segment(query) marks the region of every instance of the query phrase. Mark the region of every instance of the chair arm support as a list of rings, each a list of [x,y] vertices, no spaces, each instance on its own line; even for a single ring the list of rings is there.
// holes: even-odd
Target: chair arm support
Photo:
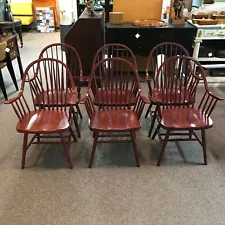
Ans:
[[[152,85],[151,84],[152,80],[149,76],[147,72],[146,73],[146,79],[148,86],[150,95],[152,95]]]
[[[19,100],[22,95],[23,91],[21,90],[20,90],[18,95],[17,96],[7,100],[7,101],[4,102],[4,104],[12,104],[18,100],[18,98]]]
[[[225,100],[225,99],[215,95],[213,93],[206,89],[205,94],[204,94],[202,99],[198,107],[198,109],[199,109],[204,112],[207,116],[210,116],[214,109],[218,101],[220,101]]]
[[[142,95],[141,91],[139,89],[137,96],[137,100],[135,105],[133,111],[136,112],[136,113],[138,117],[139,120],[141,116],[144,108],[145,104],[149,104],[151,102],[146,97]]]
[[[85,107],[87,111],[87,113],[89,117],[90,118],[92,114],[95,110],[95,108],[93,102],[89,93],[88,92],[84,98],[82,98],[83,105],[84,103],[85,105]]]
[[[82,74],[79,76],[73,76],[74,80],[77,81],[82,82],[80,83],[84,82],[88,82],[89,80],[89,76],[83,76]]]
[[[4,104],[11,104],[18,118],[19,119],[20,119],[25,115],[30,112],[31,112],[27,102],[23,95],[23,91],[21,90],[20,90],[18,95],[15,97],[4,102]]]

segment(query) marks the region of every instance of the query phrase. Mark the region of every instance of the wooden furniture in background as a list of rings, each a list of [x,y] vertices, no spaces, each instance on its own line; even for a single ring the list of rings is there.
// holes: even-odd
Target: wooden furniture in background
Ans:
[[[155,79],[155,87],[162,87],[159,90],[161,97],[160,101],[157,101],[157,119],[159,123],[155,132],[152,138],[154,139],[157,133],[161,144],[161,150],[157,164],[159,167],[168,141],[199,141],[203,148],[204,160],[204,164],[207,165],[207,158],[206,141],[205,130],[212,127],[213,123],[210,116],[218,100],[222,100],[222,99],[212,94],[209,90],[207,84],[205,72],[199,62],[192,58],[185,56],[175,56],[169,58],[162,64],[157,72]],[[195,91],[201,78],[203,82],[205,90],[199,104],[195,100]],[[176,76],[172,85],[171,83],[171,74],[175,74]],[[201,140],[194,131],[201,130]],[[160,128],[165,129],[164,133],[160,132]],[[164,82],[160,78],[163,72]],[[170,139],[171,135],[174,137]],[[178,65],[176,67],[172,65]]]
[[[81,84],[79,84],[83,81],[83,77],[82,66],[81,61],[79,55],[76,50],[72,46],[62,43],[55,43],[47,46],[42,50],[39,56],[39,58],[54,58],[59,60],[65,63],[70,70],[71,73],[75,84],[77,87],[77,92],[73,94],[75,94],[74,98],[71,99],[71,102],[67,102],[71,105],[71,109],[73,116],[73,117],[77,132],[79,139],[81,136],[79,126],[77,121],[77,117],[76,115],[73,107],[76,107],[78,113],[81,118],[83,118],[78,104],[81,96],[80,92],[81,86]],[[38,101],[44,102],[48,102],[45,100],[38,97],[35,99]],[[36,102],[37,105],[41,104],[40,102]],[[56,96],[52,98],[56,99]],[[44,96],[47,97],[47,95]]]
[[[176,25],[168,24],[163,27],[137,27],[132,25],[132,23],[127,23],[120,25],[113,25],[109,23],[106,23],[106,43],[118,43],[123,44],[127,46],[132,50],[136,57],[139,70],[144,72],[146,68],[146,58],[151,50],[158,44],[164,42],[174,42],[180,44],[185,47],[188,51],[191,56],[192,54],[192,44],[197,32],[197,28],[187,22],[185,25]]]
[[[7,47],[9,50],[9,57],[12,62],[15,59],[17,59],[18,64],[21,77],[22,80],[23,73],[23,69],[21,60],[20,53],[17,40],[17,36],[15,35],[0,35],[0,43],[5,42],[7,43]]]
[[[15,35],[13,34],[18,34],[19,36],[20,41],[21,45],[21,49],[23,46],[22,32],[21,25],[22,27],[22,23],[20,19],[16,19],[15,17],[14,21],[10,22],[12,21],[6,21],[0,22],[0,30],[2,34],[5,28],[6,29],[11,29],[12,34]]]
[[[33,5],[34,9],[36,7],[47,7],[52,6],[54,7],[54,11],[55,25],[57,27],[59,27],[59,9],[58,0],[32,0]]]
[[[95,17],[88,17],[88,15],[86,9],[85,10],[79,18],[67,33],[64,39],[66,44],[73,46],[76,49],[80,56],[82,63],[84,76],[90,76],[93,60],[93,59],[97,50],[102,46],[104,45],[104,13],[102,12],[97,12]]]
[[[60,61],[56,59],[40,59],[30,63],[24,73],[21,89],[18,96],[5,102],[7,104],[11,104],[19,120],[16,126],[17,131],[24,134],[22,158],[21,168],[24,169],[26,156],[27,151],[31,144],[35,143],[39,144],[43,143],[41,138],[56,138],[56,136],[45,136],[48,134],[59,134],[61,142],[64,148],[64,151],[71,169],[73,168],[72,161],[69,152],[69,148],[72,136],[75,142],[77,140],[71,127],[73,117],[69,105],[72,97],[76,101],[75,95],[72,93],[75,93],[72,76],[68,67]],[[30,92],[33,104],[32,103],[33,108],[30,107],[23,94],[26,81],[29,84]],[[44,104],[40,101],[38,106],[36,100],[38,96],[44,100]],[[65,131],[69,131],[68,141],[66,144],[65,135]],[[29,143],[28,142],[28,134],[34,134]]]
[[[93,66],[92,72],[89,81],[85,102],[86,109],[90,120],[89,125],[90,130],[93,131],[93,136],[94,140],[89,165],[91,169],[97,145],[100,142],[132,142],[134,152],[137,166],[140,167],[139,162],[136,143],[136,137],[135,132],[140,129],[141,125],[139,120],[145,105],[148,100],[141,95],[139,77],[135,66],[125,59],[119,58],[107,58],[102,60]],[[132,92],[134,86],[137,90],[135,98],[136,99],[134,108],[130,110],[130,105],[132,101],[130,93]],[[99,91],[101,101],[96,109],[94,105],[96,103],[93,99],[94,92],[96,92]],[[126,137],[132,140],[122,139],[110,139],[114,137]],[[107,66],[107,73],[102,74],[101,70]],[[105,141],[104,137],[111,137]]]
[[[126,22],[131,22],[131,23],[136,20],[145,19],[157,19],[157,20],[161,19],[162,5],[163,0],[149,0],[151,1],[142,0],[134,1],[126,0],[120,1],[122,0],[114,0],[113,3],[113,12],[124,12],[124,16],[123,21]]]
[[[7,42],[3,41],[5,42],[0,42],[0,87],[4,96],[5,100],[7,100],[8,99],[7,94],[5,87],[3,75],[1,69],[3,69],[6,65],[7,67],[14,84],[17,91],[18,91],[18,87],[16,78],[12,64],[10,57],[9,52],[6,51],[7,43]]]
[[[183,46],[176,43],[170,42],[165,42],[159,44],[153,48],[149,55],[147,60],[146,71],[146,79],[148,83],[150,104],[145,116],[146,118],[150,112],[152,114],[151,109],[154,104],[156,106],[157,102],[161,101],[162,95],[161,97],[161,92],[155,86],[155,84],[153,84],[154,78],[157,72],[157,70],[164,61],[170,57],[175,56],[181,56],[186,55],[184,56],[189,56],[188,52]],[[150,137],[155,124],[156,116],[156,110],[153,110],[153,116],[151,121],[151,125],[149,131],[148,137]],[[180,99],[176,99],[175,95],[171,96],[174,98],[175,96],[175,99],[171,99],[169,100],[175,104]],[[167,78],[161,77],[163,79],[167,79],[171,81],[171,85],[174,85],[175,80]],[[173,74],[168,74],[168,73],[164,75],[173,76]],[[151,74],[153,71],[153,79],[151,79]],[[194,102],[189,102],[192,103]]]

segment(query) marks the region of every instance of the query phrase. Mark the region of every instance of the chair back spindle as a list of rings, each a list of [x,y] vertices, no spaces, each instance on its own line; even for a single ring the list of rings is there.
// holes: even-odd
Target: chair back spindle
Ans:
[[[49,109],[64,110],[69,103],[70,94],[75,92],[73,80],[69,69],[63,62],[57,59],[49,58],[42,58],[31,63],[24,72],[25,76],[25,80],[24,81],[29,83],[32,98],[34,105],[35,111],[39,108],[45,109],[45,108]]]
[[[137,100],[133,98],[136,98],[137,93],[140,88],[139,85],[139,77],[136,70],[135,66],[131,63],[125,59],[121,58],[117,58],[109,58],[103,59],[93,66],[92,72],[90,78],[91,82],[89,82],[90,89],[91,87],[92,92],[96,99],[101,99],[98,102],[98,106],[103,109],[108,108],[123,108],[130,107],[132,102]]]

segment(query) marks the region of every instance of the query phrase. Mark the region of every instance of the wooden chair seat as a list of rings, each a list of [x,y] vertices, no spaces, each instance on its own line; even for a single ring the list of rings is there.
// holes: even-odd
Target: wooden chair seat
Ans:
[[[128,102],[129,102],[129,105],[134,105],[136,102],[136,97],[133,91],[126,89],[128,90],[118,90],[112,89],[114,90],[97,90],[94,99],[94,104],[97,105],[115,105],[115,104],[119,105],[123,105]]]
[[[93,112],[90,119],[90,129],[93,131],[117,132],[121,131],[125,132],[126,131],[135,131],[139,129],[140,129],[141,125],[139,120],[137,116],[137,113],[132,110],[124,109],[109,109],[111,110],[97,111]]]
[[[181,91],[181,93],[180,94],[180,90],[170,89],[163,89],[164,93],[162,93],[162,89],[153,89],[152,94],[150,97],[151,102],[154,104],[158,103],[163,102],[163,101],[162,97],[166,95],[164,94],[167,93],[167,100],[168,104],[174,104],[176,105],[180,103],[181,101],[181,99],[189,105],[195,102],[195,96],[190,91],[186,90]]]
[[[162,109],[161,114],[161,118],[160,122],[161,126],[165,129],[173,129],[180,130],[185,129],[183,130],[192,129],[200,129],[204,128],[206,129],[212,127],[213,123],[212,119],[200,110],[195,108],[187,108],[189,107],[181,108],[176,108],[178,107],[174,108]]]
[[[69,129],[71,122],[70,122],[68,113],[64,111],[58,110],[41,110],[39,111],[32,111],[24,116],[17,124],[16,128],[18,132],[23,133],[42,133],[40,134],[47,133],[59,133],[64,132],[64,131]]]
[[[54,90],[52,91],[44,91],[35,97],[34,101],[35,105],[53,105],[57,104],[66,105],[76,105],[78,102],[78,96],[77,92],[60,91]]]

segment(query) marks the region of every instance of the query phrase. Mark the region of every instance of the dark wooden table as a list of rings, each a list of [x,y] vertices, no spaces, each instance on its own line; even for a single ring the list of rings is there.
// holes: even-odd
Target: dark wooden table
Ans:
[[[9,50],[9,54],[11,62],[12,61],[15,59],[17,59],[18,64],[21,76],[21,80],[22,79],[23,71],[22,63],[21,61],[20,54],[17,42],[17,36],[15,35],[0,35],[0,43],[3,42],[7,42],[7,47]]]
[[[14,21],[6,21],[0,22],[0,29],[2,34],[3,34],[3,30],[6,29],[10,29],[13,35],[18,34],[19,36],[21,47],[22,49],[23,45],[22,32],[22,23],[20,19],[14,19]]]

